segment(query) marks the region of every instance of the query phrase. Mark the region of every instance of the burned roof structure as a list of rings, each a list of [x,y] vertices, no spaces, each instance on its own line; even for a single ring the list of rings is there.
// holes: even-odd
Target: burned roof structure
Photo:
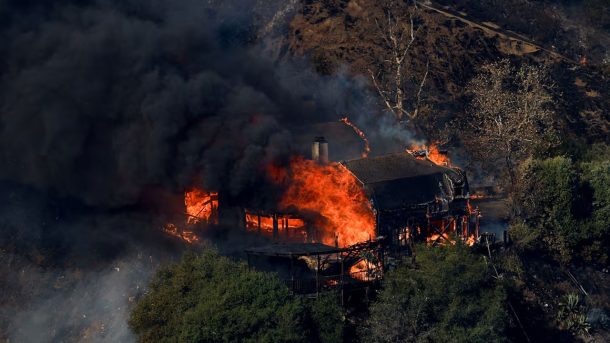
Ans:
[[[454,232],[466,240],[476,235],[475,231],[478,226],[478,216],[473,214],[468,201],[469,192],[467,178],[464,172],[458,168],[438,165],[424,157],[417,157],[407,151],[386,155],[356,159],[342,162],[343,166],[349,170],[363,185],[377,214],[376,230],[379,236],[386,236],[392,246],[408,245],[413,240],[433,240],[433,242],[450,239],[449,234]]]
[[[307,242],[291,241],[289,235],[280,233],[292,231],[299,225],[288,223],[289,217],[275,214],[271,217],[246,211],[246,222],[252,226],[252,230],[262,231],[266,226],[273,227],[273,238],[283,237],[284,242],[255,247],[246,250],[249,265],[254,265],[257,269],[277,272],[294,293],[317,293],[327,289],[338,288],[342,290],[364,287],[382,277],[386,259],[396,259],[411,253],[413,241],[426,241],[432,244],[440,244],[446,241],[452,242],[456,239],[470,240],[478,238],[478,216],[476,211],[471,211],[468,201],[468,182],[465,174],[461,169],[438,165],[426,158],[427,153],[416,156],[406,152],[391,154],[340,162],[362,185],[374,209],[376,236],[366,241],[345,247],[333,246],[317,242],[314,235],[305,229]]]
[[[429,160],[416,158],[409,153],[404,152],[367,158],[363,158],[341,162],[364,186],[378,211],[406,209],[426,205],[441,200],[453,201],[457,197],[464,197],[468,191],[467,179],[461,170],[437,165]]]

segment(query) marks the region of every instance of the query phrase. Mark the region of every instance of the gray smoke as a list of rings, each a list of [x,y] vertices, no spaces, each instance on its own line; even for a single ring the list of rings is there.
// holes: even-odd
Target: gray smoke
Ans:
[[[81,270],[74,268],[45,270],[20,261],[12,261],[12,269],[17,272],[17,277],[12,277],[2,283],[12,282],[12,287],[22,287],[35,293],[36,301],[14,304],[6,304],[0,311],[3,317],[11,318],[6,329],[8,339],[12,342],[51,342],[55,341],[128,342],[135,341],[126,324],[136,296],[144,291],[148,278],[159,264],[149,256],[140,254],[119,259],[101,270]],[[53,287],[41,288],[40,283],[51,284]],[[33,296],[28,294],[21,297]],[[11,258],[6,256],[3,260]]]

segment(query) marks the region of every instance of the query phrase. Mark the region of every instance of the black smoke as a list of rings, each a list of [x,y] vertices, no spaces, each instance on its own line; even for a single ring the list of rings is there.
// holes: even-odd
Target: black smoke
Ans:
[[[338,78],[323,78],[313,74],[305,62],[293,61],[279,65],[262,54],[256,44],[257,16],[243,9],[256,6],[254,1],[243,1],[211,6],[208,1],[127,0],[74,1],[5,1],[1,6],[3,47],[1,51],[0,82],[0,178],[28,185],[63,196],[78,198],[88,205],[111,207],[130,205],[139,200],[148,188],[183,189],[199,177],[207,187],[227,190],[236,196],[257,181],[260,165],[289,155],[293,150],[291,128],[310,122],[336,120],[352,106],[361,106],[359,82]]]
[[[177,257],[181,249],[158,238],[166,216],[149,212],[143,204],[159,193],[179,194],[191,185],[219,190],[237,200],[260,193],[251,191],[265,182],[264,166],[272,161],[287,161],[292,154],[305,153],[308,147],[294,141],[312,123],[336,122],[346,114],[361,123],[387,127],[370,118],[371,100],[364,80],[345,75],[318,76],[305,59],[289,58],[273,59],[263,48],[274,44],[261,44],[260,28],[267,25],[284,1],[128,0],[0,0],[0,201],[0,263],[1,317],[0,338],[21,341],[51,341],[76,340],[91,332],[103,332],[98,341],[132,340],[124,324],[130,291],[141,286],[160,261]],[[122,319],[108,322],[105,331],[99,327],[111,315]],[[89,305],[100,310],[97,316],[86,310]],[[318,132],[304,132],[313,138]],[[70,313],[63,318],[57,312]]]

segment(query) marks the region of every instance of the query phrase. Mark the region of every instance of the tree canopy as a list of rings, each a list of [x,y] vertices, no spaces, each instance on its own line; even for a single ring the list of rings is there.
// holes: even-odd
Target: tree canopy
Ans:
[[[517,68],[507,60],[487,64],[481,67],[480,73],[470,81],[467,88],[472,97],[470,112],[471,116],[467,138],[464,142],[474,156],[489,163],[496,162],[501,166],[499,170],[508,174],[511,185],[515,183],[515,167],[525,158],[531,155],[533,151],[548,148],[552,145],[554,134],[552,127],[555,116],[551,91],[554,86],[545,67],[524,64]]]
[[[205,251],[200,255],[186,254],[180,263],[168,266],[159,271],[151,282],[149,292],[140,299],[132,312],[129,323],[140,342],[286,342],[338,341],[342,336],[342,317],[341,310],[336,301],[322,300],[311,303],[291,295],[287,287],[274,275],[249,270],[244,263],[235,262],[212,251]],[[323,316],[324,320],[323,325],[318,325]]]
[[[531,251],[546,250],[563,262],[568,262],[576,258],[580,258],[602,264],[607,264],[609,259],[607,251],[610,246],[610,227],[607,219],[610,214],[610,147],[602,144],[593,146],[589,152],[583,154],[580,161],[574,161],[570,158],[561,156],[552,158],[528,160],[521,168],[518,182],[519,204],[520,209],[518,218],[520,222],[512,227],[512,234],[516,239],[517,247]]]
[[[487,265],[482,256],[473,254],[467,246],[458,244],[434,248],[422,246],[417,248],[415,262],[406,262],[387,275],[377,301],[371,307],[369,334],[372,342],[417,342],[422,341],[445,342],[500,342],[504,340],[502,334],[505,328],[507,316],[504,307],[506,292],[504,286],[492,278]]]

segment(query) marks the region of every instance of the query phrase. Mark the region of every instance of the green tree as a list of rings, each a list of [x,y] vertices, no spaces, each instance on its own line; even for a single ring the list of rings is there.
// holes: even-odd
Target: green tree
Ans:
[[[574,245],[579,239],[579,234],[573,212],[573,203],[577,193],[578,180],[576,169],[571,159],[562,156],[541,160],[528,160],[522,165],[516,193],[519,198],[518,204],[519,208],[517,212],[530,229],[537,232],[527,235],[538,237],[545,246],[562,261],[566,262],[571,259]]]
[[[414,342],[418,341],[439,342],[502,342],[507,316],[504,306],[507,295],[504,285],[495,280],[491,275],[487,264],[483,257],[474,254],[463,243],[435,248],[421,246],[416,248],[416,260],[412,263],[406,262],[395,270],[387,274],[377,301],[371,307],[369,331],[371,342]]]
[[[326,342],[330,343],[335,342],[342,342],[344,335],[344,327],[345,315],[343,309],[338,304],[339,294],[330,293],[328,294],[322,294],[318,299],[308,302],[309,310],[311,314],[312,326],[312,340],[319,342]]]
[[[584,219],[580,226],[580,240],[584,242],[585,247],[581,250],[582,257],[586,260],[592,261],[606,265],[609,261],[608,250],[610,243],[610,160],[602,160],[583,163],[581,167],[583,173],[582,180],[586,188],[591,189],[591,213],[589,217]]]
[[[588,153],[582,155],[584,160],[577,164],[567,157],[556,157],[543,160],[529,160],[522,166],[516,194],[519,194],[519,221],[511,226],[511,233],[517,248],[523,251],[547,250],[562,262],[570,262],[576,257],[602,264],[607,264],[609,259],[608,252],[610,245],[610,226],[608,220],[610,213],[610,153],[609,147],[593,146]]]
[[[141,342],[297,342],[324,341],[328,337],[340,337],[342,322],[326,323],[320,327],[318,320],[321,314],[328,314],[336,317],[342,311],[338,305],[327,300],[310,304],[300,298],[292,296],[289,291],[278,278],[271,274],[252,271],[244,264],[219,255],[215,251],[208,250],[199,255],[190,253],[185,255],[181,262],[161,269],[151,282],[148,293],[140,299],[131,314],[129,324]]]

